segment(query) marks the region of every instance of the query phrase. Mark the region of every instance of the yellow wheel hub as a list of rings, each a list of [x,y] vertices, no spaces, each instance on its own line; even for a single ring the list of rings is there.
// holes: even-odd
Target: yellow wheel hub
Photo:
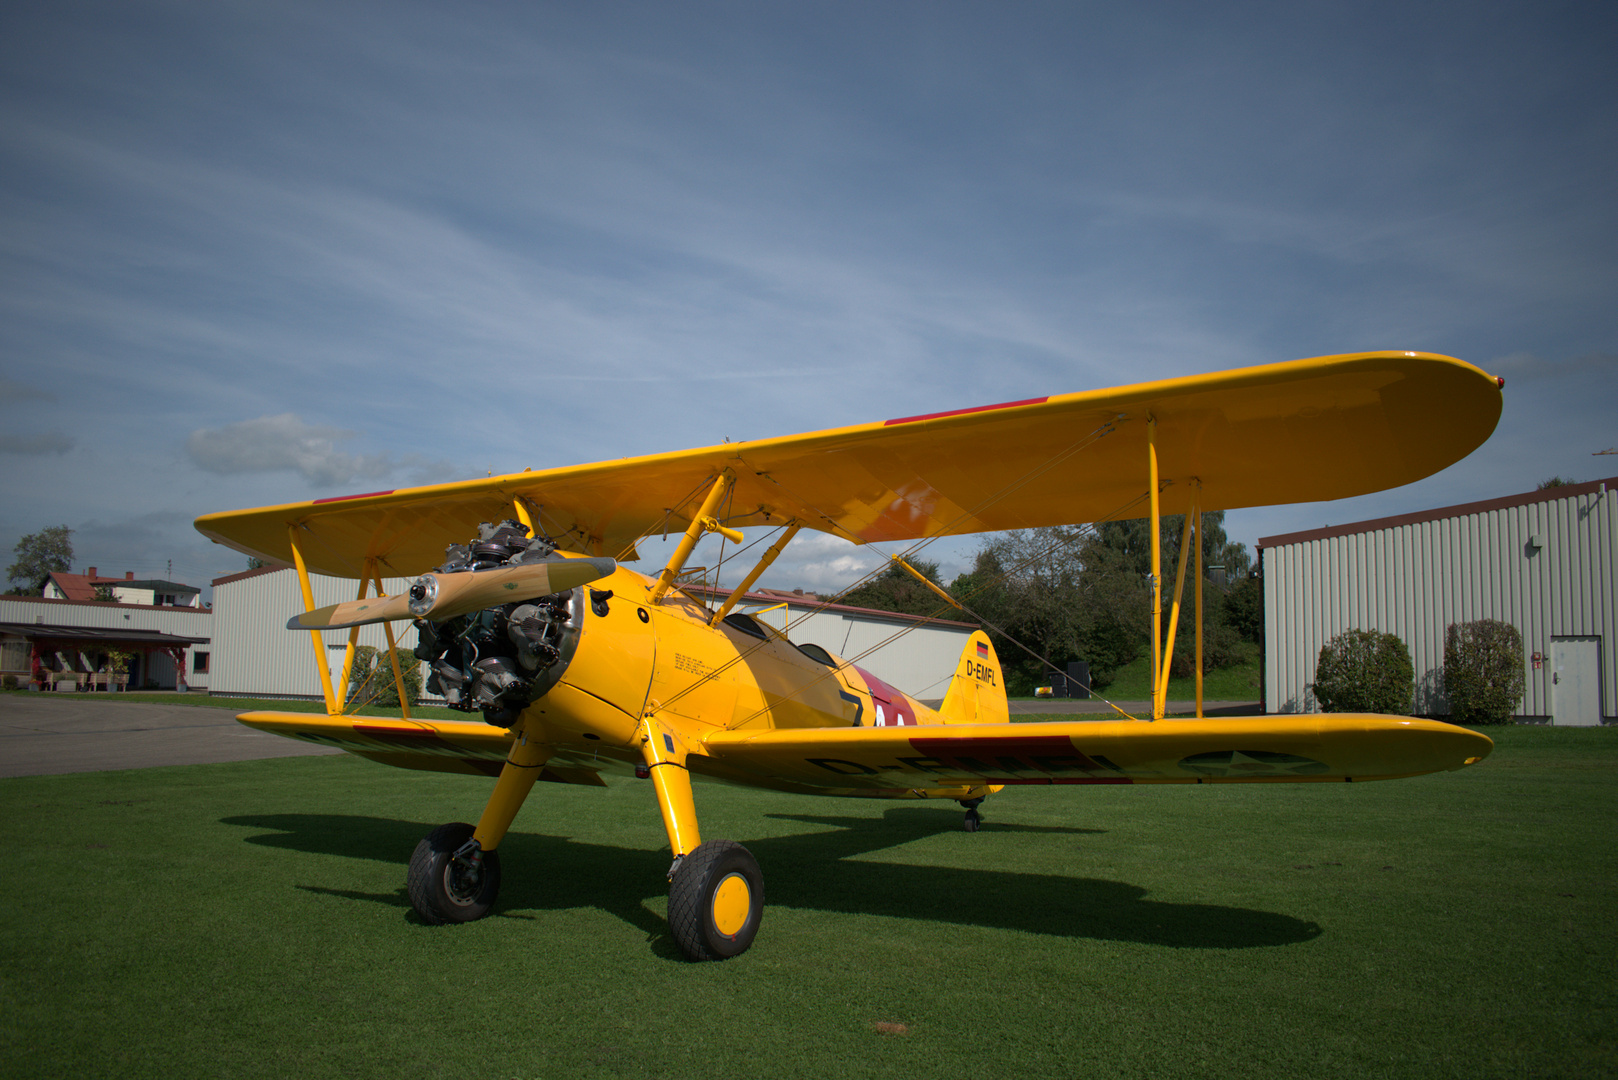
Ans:
[[[713,894],[712,905],[713,922],[718,932],[728,938],[735,938],[746,925],[751,906],[751,890],[744,876],[733,871],[719,883]]]

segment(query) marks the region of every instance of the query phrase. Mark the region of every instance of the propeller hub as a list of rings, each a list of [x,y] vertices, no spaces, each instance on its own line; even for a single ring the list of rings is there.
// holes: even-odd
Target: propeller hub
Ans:
[[[431,575],[425,575],[411,584],[409,591],[409,609],[418,618],[424,618],[435,604],[438,594],[438,584],[436,578]]]

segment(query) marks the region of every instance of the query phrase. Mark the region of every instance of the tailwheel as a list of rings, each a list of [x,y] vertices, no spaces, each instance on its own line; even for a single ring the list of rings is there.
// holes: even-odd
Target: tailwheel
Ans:
[[[759,928],[764,898],[761,873],[755,859],[744,846],[728,840],[704,842],[680,862],[671,879],[668,918],[671,931],[683,954],[692,961],[720,960],[739,955],[749,949]]]
[[[438,827],[418,844],[410,861],[407,878],[408,893],[413,908],[425,923],[436,925],[474,921],[488,915],[498,894],[501,874],[498,852],[483,852],[472,840],[474,826],[464,823],[450,823]]]
[[[964,830],[968,832],[977,832],[981,825],[981,817],[977,808],[983,801],[982,797],[970,800],[962,800],[961,803],[966,809],[963,825]]]

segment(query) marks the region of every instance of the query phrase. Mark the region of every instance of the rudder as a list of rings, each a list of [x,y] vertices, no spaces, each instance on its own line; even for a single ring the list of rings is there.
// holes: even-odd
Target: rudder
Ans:
[[[946,723],[1005,723],[1010,721],[1002,671],[994,647],[986,634],[980,630],[973,633],[968,640],[939,711]]]

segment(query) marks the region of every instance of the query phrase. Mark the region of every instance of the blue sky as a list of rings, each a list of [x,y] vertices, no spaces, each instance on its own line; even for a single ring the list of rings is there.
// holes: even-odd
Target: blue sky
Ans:
[[[0,547],[47,524],[74,527],[79,564],[203,583],[244,563],[190,528],[201,512],[623,456],[1316,355],[1383,348],[1443,351],[1506,377],[1506,413],[1493,440],[1461,464],[1411,487],[1350,501],[1231,513],[1227,528],[1238,540],[1529,490],[1551,474],[1587,480],[1617,473],[1618,390],[1618,11],[1603,4],[296,4],[126,4],[6,4],[0,27]],[[830,590],[876,562],[869,554],[806,536],[765,583]],[[974,546],[965,540],[929,553],[958,570]]]

